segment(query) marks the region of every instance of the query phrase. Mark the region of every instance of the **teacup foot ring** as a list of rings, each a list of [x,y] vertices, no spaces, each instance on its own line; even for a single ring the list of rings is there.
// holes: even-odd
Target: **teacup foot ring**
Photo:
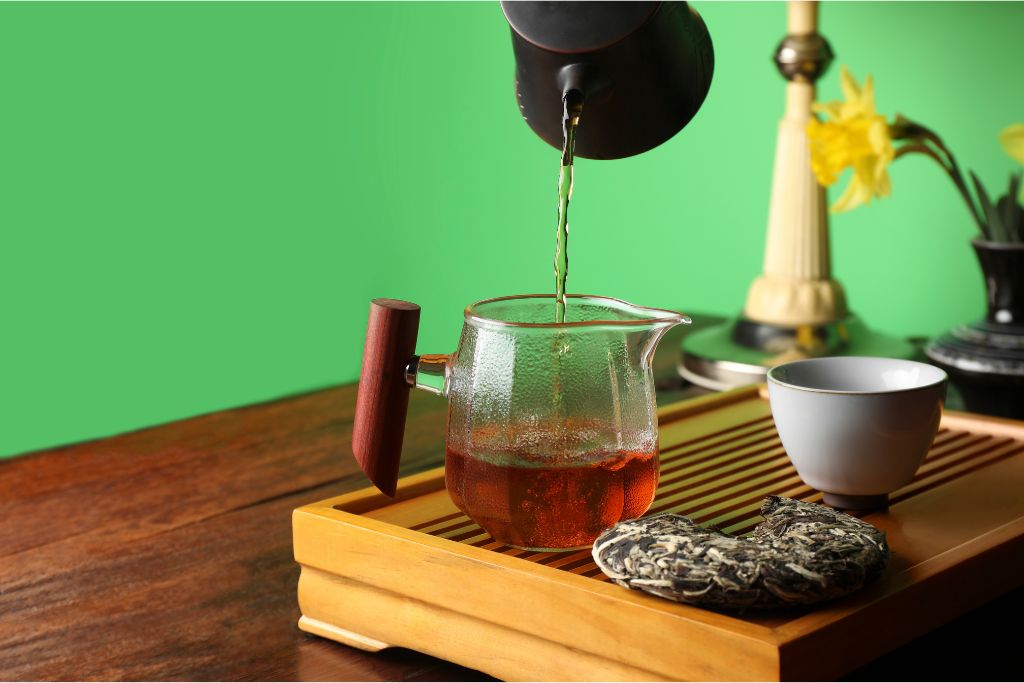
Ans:
[[[823,492],[823,499],[825,503],[834,508],[846,510],[865,511],[886,509],[888,506],[888,494],[864,495],[848,495]]]

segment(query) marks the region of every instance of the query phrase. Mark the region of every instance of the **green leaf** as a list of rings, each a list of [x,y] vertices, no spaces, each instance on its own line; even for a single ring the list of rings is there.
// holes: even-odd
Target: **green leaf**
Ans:
[[[996,209],[991,202],[983,186],[975,173],[970,172],[971,178],[988,226],[987,237],[992,241],[1001,242],[1005,242],[1009,241],[1006,231],[1000,216]]]

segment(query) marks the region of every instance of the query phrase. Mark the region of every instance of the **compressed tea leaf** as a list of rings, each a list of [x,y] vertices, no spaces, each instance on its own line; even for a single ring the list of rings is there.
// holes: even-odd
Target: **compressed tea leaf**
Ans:
[[[748,537],[737,537],[701,527],[683,515],[665,514],[620,523],[603,533],[594,543],[593,556],[599,568],[617,584],[680,602],[722,608],[767,608],[791,605],[806,605],[837,598],[856,591],[882,574],[890,556],[884,533],[868,523],[825,506],[770,495],[760,510],[765,519]]]

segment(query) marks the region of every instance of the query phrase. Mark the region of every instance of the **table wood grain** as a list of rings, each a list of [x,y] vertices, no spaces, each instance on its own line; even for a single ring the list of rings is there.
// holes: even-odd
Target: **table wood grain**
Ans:
[[[304,634],[297,629],[296,581],[299,571],[292,558],[290,512],[295,507],[367,485],[349,447],[356,387],[346,385],[252,406],[218,412],[105,439],[56,448],[0,462],[0,680],[88,680],[488,680],[482,674],[405,649],[369,654]],[[1017,591],[853,673],[851,679],[995,679],[1020,676],[1015,655],[1019,637],[1000,623],[1014,623],[1024,604],[1024,591]],[[402,471],[404,476],[442,463],[446,403],[422,392],[412,393]],[[661,404],[703,392],[682,386],[674,376],[680,332],[666,337],[655,360]]]

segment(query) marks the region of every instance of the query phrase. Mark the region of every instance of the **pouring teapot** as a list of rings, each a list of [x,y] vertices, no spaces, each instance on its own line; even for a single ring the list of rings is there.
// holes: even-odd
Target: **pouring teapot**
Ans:
[[[654,148],[673,136],[693,118],[708,93],[714,69],[712,40],[702,19],[685,1],[596,1],[561,2],[518,0],[502,0],[501,5],[510,27],[516,64],[515,77],[516,101],[525,120],[538,136],[560,150],[562,146],[563,96],[574,90],[583,107],[585,122],[575,136],[575,156],[596,159],[611,159],[635,155]]]
[[[658,426],[651,363],[655,348],[667,329],[690,320],[679,312],[635,306],[609,297],[570,295],[565,323],[554,323],[554,295],[524,295],[490,299],[467,306],[456,352],[444,355],[414,355],[420,308],[410,302],[376,298],[371,304],[353,431],[353,453],[370,480],[386,495],[395,495],[409,393],[412,386],[449,398],[444,478],[454,504],[500,543],[529,550],[563,550],[588,546],[602,531],[620,521],[641,516],[652,503],[658,480]]]

